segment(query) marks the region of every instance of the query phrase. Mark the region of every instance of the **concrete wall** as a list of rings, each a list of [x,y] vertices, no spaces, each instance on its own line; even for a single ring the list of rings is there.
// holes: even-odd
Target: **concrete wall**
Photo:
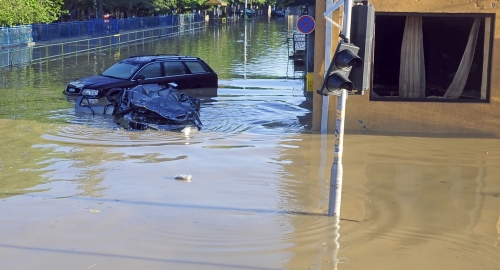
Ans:
[[[494,26],[493,45],[490,49],[490,54],[492,61],[490,83],[490,103],[457,103],[435,102],[404,102],[370,101],[369,92],[362,96],[349,96],[347,101],[345,127],[345,132],[399,132],[453,134],[460,134],[464,136],[474,136],[478,135],[500,137],[500,75],[500,57],[499,51],[500,26],[497,20],[493,22]],[[500,9],[500,0],[494,0],[392,0],[370,0],[371,4],[375,7],[376,12],[407,12],[430,13],[487,13],[499,15]],[[317,26],[316,30],[315,71],[314,89],[320,89],[323,80],[324,70],[325,19],[320,15],[316,17]],[[315,94],[313,100],[313,130],[320,130],[322,96]],[[329,130],[335,130],[334,120],[337,101],[337,97],[330,97]],[[325,11],[325,3],[316,2],[316,14],[321,14]]]

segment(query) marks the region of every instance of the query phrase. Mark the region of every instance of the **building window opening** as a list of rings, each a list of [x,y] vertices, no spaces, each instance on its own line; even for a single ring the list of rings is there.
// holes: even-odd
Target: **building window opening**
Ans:
[[[489,101],[489,90],[492,38],[493,15],[487,14],[476,15],[470,14],[411,14],[377,13],[375,17],[375,32],[371,100],[420,101],[473,102],[484,102]]]

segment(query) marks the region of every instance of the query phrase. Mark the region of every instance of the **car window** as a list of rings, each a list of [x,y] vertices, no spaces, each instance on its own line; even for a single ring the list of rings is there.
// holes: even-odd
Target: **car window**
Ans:
[[[104,76],[112,77],[116,78],[125,79],[129,78],[135,71],[138,67],[138,65],[132,64],[130,63],[118,62],[107,69],[101,73]]]
[[[200,73],[207,73],[208,71],[200,62],[188,61],[189,62],[185,62],[185,63],[188,67],[192,74]]]
[[[151,63],[142,68],[143,69],[139,71],[137,75],[142,75],[146,78],[144,79],[153,78],[162,77],[161,64],[162,63]]]
[[[186,74],[186,70],[184,65],[180,62],[164,62],[165,73],[167,76],[180,75]]]

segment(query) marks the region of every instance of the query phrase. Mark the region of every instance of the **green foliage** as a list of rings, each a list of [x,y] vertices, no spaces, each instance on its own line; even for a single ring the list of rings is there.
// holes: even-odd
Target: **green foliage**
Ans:
[[[181,0],[180,3],[182,5],[186,8],[194,8],[198,6],[203,6],[204,3],[208,1],[209,0]]]
[[[189,13],[192,9],[203,10],[209,10],[214,7],[203,5],[209,0],[0,0],[0,26],[9,26],[36,23],[47,23],[55,21],[63,14],[67,14],[68,10],[75,9],[80,12],[81,19],[84,11],[90,11],[93,17],[99,2],[102,1],[105,13],[110,13],[118,17],[145,16],[150,16],[166,14],[170,14],[175,11],[181,13]],[[294,2],[291,0],[249,0],[247,4],[252,4],[252,6],[278,6],[282,7]],[[241,5],[246,1],[242,0],[223,0],[230,5]]]
[[[253,0],[253,4],[256,5],[263,5],[268,2],[270,1],[264,0]]]
[[[283,7],[292,6],[296,5],[294,0],[278,0],[277,2],[277,6],[278,5]]]
[[[56,20],[63,11],[62,8],[65,0],[0,0],[0,25],[5,26],[10,26],[23,24],[40,23],[48,23]]]
[[[152,0],[152,5],[154,9],[155,13],[164,14],[168,13],[175,9],[177,4],[177,0]]]
[[[119,12],[126,13],[130,13],[134,15],[151,15],[147,13],[153,13],[154,9],[152,4],[153,0],[115,0],[111,1],[107,0],[103,0],[103,2],[105,13],[115,13]]]

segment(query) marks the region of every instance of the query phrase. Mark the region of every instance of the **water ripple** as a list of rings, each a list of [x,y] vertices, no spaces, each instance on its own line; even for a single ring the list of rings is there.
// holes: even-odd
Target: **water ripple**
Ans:
[[[198,142],[190,140],[192,135],[193,134],[188,135],[179,132],[161,131],[132,131],[120,129],[110,126],[105,125],[103,126],[81,125],[71,124],[73,125],[60,126],[56,129],[52,130],[47,130],[47,133],[40,135],[46,140],[63,142],[67,143],[87,145],[112,146],[148,146],[171,145],[176,145],[193,144]]]

